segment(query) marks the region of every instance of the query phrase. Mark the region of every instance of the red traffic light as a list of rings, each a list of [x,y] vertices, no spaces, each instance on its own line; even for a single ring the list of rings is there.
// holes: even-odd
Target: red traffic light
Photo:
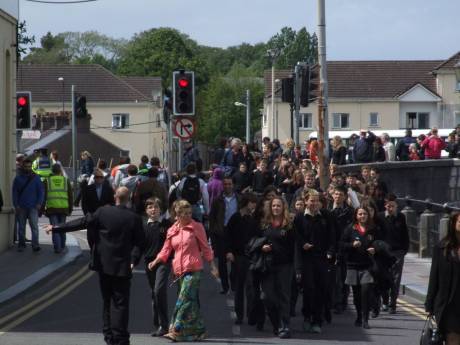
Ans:
[[[179,79],[178,83],[179,87],[184,88],[188,87],[189,85],[189,80],[187,79]]]
[[[22,107],[23,106],[27,105],[27,98],[25,97],[19,97],[17,101],[18,105]]]

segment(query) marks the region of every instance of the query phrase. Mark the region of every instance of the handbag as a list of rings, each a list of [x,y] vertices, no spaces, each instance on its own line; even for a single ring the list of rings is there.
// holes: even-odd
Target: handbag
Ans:
[[[444,343],[444,339],[438,328],[433,316],[428,316],[425,323],[423,328],[422,331],[420,339],[420,345],[443,345]]]

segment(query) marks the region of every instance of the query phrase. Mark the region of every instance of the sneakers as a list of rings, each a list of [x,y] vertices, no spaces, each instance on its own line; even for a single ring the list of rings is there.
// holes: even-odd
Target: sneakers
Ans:
[[[314,323],[311,327],[311,333],[317,334],[321,334],[322,331],[320,326],[315,324]]]
[[[278,335],[279,335],[280,340],[281,339],[287,339],[291,337],[290,332],[291,331],[287,328],[284,328],[280,330]]]
[[[383,304],[382,307],[382,311],[387,312],[388,312],[389,308],[390,307],[386,304]]]

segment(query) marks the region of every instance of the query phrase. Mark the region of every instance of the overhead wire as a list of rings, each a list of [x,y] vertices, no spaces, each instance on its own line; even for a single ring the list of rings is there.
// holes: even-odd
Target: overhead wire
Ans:
[[[98,1],[100,0],[79,0],[61,1],[42,0],[24,0],[26,1],[35,3],[52,4],[57,4],[61,5],[66,4],[72,4],[85,3]]]

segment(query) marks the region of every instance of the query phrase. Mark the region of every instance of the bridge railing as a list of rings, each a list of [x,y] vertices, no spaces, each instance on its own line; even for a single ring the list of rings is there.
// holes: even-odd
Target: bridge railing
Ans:
[[[409,196],[398,198],[398,203],[402,209],[401,212],[405,215],[409,232],[410,246],[409,250],[418,253],[419,257],[431,257],[433,252],[433,247],[447,234],[450,215],[455,212],[460,212],[460,208],[445,204],[436,203],[429,199],[423,200],[415,199]]]

